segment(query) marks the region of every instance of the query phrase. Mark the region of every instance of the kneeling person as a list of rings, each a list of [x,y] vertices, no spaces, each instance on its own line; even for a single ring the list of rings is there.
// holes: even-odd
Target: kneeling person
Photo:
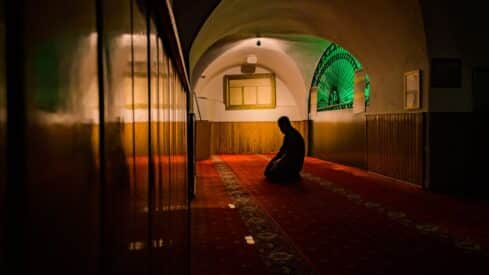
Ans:
[[[305,145],[304,140],[300,133],[296,129],[292,127],[289,117],[283,116],[278,119],[278,125],[281,131],[284,135],[284,141],[279,151],[266,167],[264,175],[269,181],[276,182],[285,182],[298,181],[300,178],[300,171],[302,170],[305,154]]]

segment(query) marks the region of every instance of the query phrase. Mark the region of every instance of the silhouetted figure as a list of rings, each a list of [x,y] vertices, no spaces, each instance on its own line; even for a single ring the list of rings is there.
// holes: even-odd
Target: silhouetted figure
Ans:
[[[300,133],[296,129],[292,127],[289,117],[283,116],[278,119],[279,128],[284,135],[284,139],[283,144],[280,150],[267,166],[265,170],[265,176],[269,181],[276,182],[294,182],[300,180],[300,171],[302,170],[305,154],[305,145],[304,140]]]

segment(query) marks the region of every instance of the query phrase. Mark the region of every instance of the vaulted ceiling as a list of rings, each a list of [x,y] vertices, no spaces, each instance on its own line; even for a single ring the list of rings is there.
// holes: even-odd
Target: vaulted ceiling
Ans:
[[[199,82],[209,80],[212,76],[225,69],[243,63],[247,54],[255,54],[258,58],[258,65],[272,70],[281,78],[295,95],[297,102],[305,107],[309,88],[316,65],[325,48],[332,42],[340,44],[361,61],[371,78],[373,109],[399,109],[402,104],[398,99],[398,94],[392,91],[402,90],[402,76],[405,71],[417,68],[424,69],[428,68],[425,36],[420,6],[417,0],[398,1],[394,0],[351,1],[337,0],[266,0],[203,0],[199,1],[185,0],[174,1],[174,9],[193,88],[199,87]],[[256,47],[256,41],[259,37],[263,43],[260,47]],[[375,100],[381,94],[382,101]],[[204,74],[208,77],[204,79],[200,77]]]

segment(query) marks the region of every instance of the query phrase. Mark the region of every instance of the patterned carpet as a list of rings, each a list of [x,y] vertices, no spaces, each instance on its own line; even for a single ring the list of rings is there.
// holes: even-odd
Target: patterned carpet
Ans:
[[[266,268],[260,259],[259,255],[254,246],[248,245],[243,237],[250,235],[248,230],[235,209],[228,208],[232,200],[226,193],[222,182],[216,169],[211,161],[202,161],[198,163],[198,180],[196,197],[192,203],[192,235],[191,268],[192,274],[212,275],[231,274],[241,275],[254,274],[266,274]]]
[[[248,254],[235,257],[237,247],[233,248],[229,242],[215,242],[230,252],[221,254],[223,263],[212,262],[213,254],[194,250],[195,256],[213,274],[245,274],[229,268],[253,261],[256,270],[247,274],[469,274],[489,274],[487,242],[489,233],[489,204],[482,202],[468,201],[430,193],[415,186],[397,182],[359,170],[311,158],[306,159],[302,182],[294,185],[267,184],[262,177],[268,156],[258,155],[222,155],[212,161],[207,161],[199,164],[199,172],[207,175],[208,182],[212,177],[213,188],[205,187],[207,181],[199,180],[199,188],[206,188],[209,201],[235,204],[233,219],[225,221],[219,211],[207,210],[206,215],[215,222],[217,227],[226,226],[238,239],[240,234],[253,236],[255,245],[243,245]],[[228,231],[200,233],[200,227],[205,228],[205,220],[194,221],[194,244],[215,238],[212,234],[228,239],[231,235]],[[194,274],[208,274],[199,272],[200,267],[192,269]]]

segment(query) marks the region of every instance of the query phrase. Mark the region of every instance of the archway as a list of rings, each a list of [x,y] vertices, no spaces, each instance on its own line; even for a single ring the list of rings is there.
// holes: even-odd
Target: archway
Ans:
[[[309,121],[313,147],[312,155],[325,159],[368,169],[400,179],[420,183],[423,164],[422,155],[417,153],[422,149],[423,135],[407,135],[412,132],[421,133],[424,126],[422,113],[427,111],[428,92],[422,93],[420,109],[409,111],[404,108],[404,73],[420,69],[424,76],[420,85],[423,90],[428,91],[428,59],[421,7],[418,1],[412,0],[394,4],[390,1],[379,0],[367,3],[308,0],[298,2],[268,1],[266,5],[256,0],[246,1],[222,1],[211,14],[195,39],[190,52],[190,71],[194,86],[207,66],[243,41],[257,39],[271,39],[280,41],[277,51],[283,53],[297,71],[303,81],[303,86],[294,90],[299,109],[307,110],[310,87],[317,64],[329,44],[334,43],[345,49],[361,63],[368,76],[370,92],[367,96],[369,104],[363,113],[357,115],[349,108],[312,114],[306,111],[304,118]],[[413,163],[416,168],[406,174],[398,172],[409,163]],[[395,165],[387,165],[389,155],[395,156]],[[405,133],[396,133],[393,125],[400,125]],[[298,83],[290,78],[283,78],[284,83]],[[386,148],[381,140],[389,140],[390,147]],[[400,137],[403,142],[395,143]],[[405,152],[415,152],[406,156]],[[383,127],[377,127],[379,122]]]

